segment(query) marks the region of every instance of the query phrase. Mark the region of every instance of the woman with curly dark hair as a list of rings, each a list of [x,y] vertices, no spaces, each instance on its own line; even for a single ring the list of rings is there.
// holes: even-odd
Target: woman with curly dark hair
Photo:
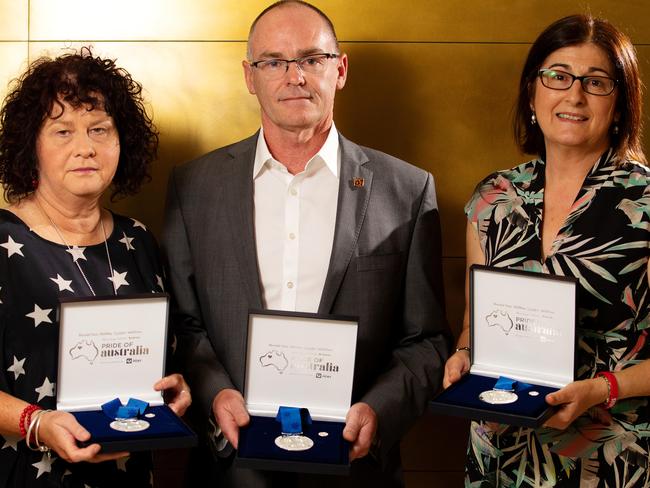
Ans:
[[[126,459],[127,453],[101,454],[98,443],[81,448],[76,441],[86,442],[91,435],[68,412],[49,410],[56,408],[57,346],[58,328],[56,310],[60,298],[77,296],[124,295],[162,290],[162,271],[155,239],[139,221],[111,213],[100,205],[101,196],[111,187],[113,197],[134,194],[149,176],[149,166],[156,156],[158,136],[142,102],[141,86],[111,60],[95,57],[87,48],[78,53],[36,60],[10,91],[0,112],[0,178],[9,207],[0,211],[0,433],[3,439],[0,455],[0,487],[47,486],[149,486],[151,477],[151,454],[138,452]],[[169,375],[154,385],[156,390],[169,390],[172,400],[169,406],[180,416],[192,401],[182,375]]]

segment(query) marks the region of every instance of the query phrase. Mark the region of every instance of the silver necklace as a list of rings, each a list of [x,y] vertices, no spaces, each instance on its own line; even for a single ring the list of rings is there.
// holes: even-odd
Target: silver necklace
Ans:
[[[114,294],[117,296],[117,290],[116,288],[111,258],[107,242],[107,237],[100,209],[100,222],[104,240],[104,244],[108,261],[111,280],[112,282]],[[74,249],[67,243],[58,227],[47,213],[42,207],[36,198],[34,200],[43,214],[44,214],[58,235],[60,239],[69,251]],[[97,296],[88,279],[78,261],[74,259],[74,255],[71,253],[71,255],[74,263],[77,267],[87,286],[93,296]]]

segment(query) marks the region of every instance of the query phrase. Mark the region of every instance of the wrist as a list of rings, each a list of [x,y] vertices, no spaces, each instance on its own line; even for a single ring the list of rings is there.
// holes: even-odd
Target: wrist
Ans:
[[[610,372],[598,372],[595,378],[601,378],[604,380],[604,384],[606,391],[606,395],[604,401],[601,403],[603,407],[607,409],[611,409],[615,405],[618,400],[619,394],[618,382],[615,375]],[[602,394],[600,398],[603,398]]]
[[[456,353],[465,351],[468,355],[471,355],[471,348],[468,346],[460,346],[462,347],[457,347],[455,350]]]
[[[26,437],[28,428],[31,423],[32,417],[36,411],[41,410],[40,406],[33,404],[28,404],[22,411],[19,418],[19,429],[21,437]]]

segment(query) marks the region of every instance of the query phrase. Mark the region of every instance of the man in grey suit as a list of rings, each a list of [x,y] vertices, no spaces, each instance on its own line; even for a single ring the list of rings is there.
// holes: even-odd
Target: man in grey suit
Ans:
[[[195,415],[206,425],[210,416],[231,446],[237,447],[239,429],[250,421],[243,395],[248,311],[254,307],[359,317],[353,396],[343,435],[351,443],[352,475],[335,482],[344,486],[402,486],[398,441],[424,411],[431,394],[438,388],[447,354],[447,332],[442,306],[439,223],[433,179],[428,173],[385,154],[353,144],[337,132],[332,119],[335,92],[345,86],[349,58],[341,53],[331,21],[320,10],[302,1],[283,1],[269,6],[252,24],[243,68],[247,87],[258,99],[261,109],[261,130],[252,137],[210,153],[173,171],[170,180],[163,242],[175,298],[177,350],[187,380],[193,389]],[[219,477],[232,486],[317,486],[332,483],[331,477],[266,473],[234,468],[220,468]]]

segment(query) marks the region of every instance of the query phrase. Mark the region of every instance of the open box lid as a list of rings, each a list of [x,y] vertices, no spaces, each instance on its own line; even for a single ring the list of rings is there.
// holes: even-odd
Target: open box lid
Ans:
[[[57,409],[69,411],[99,410],[102,404],[118,397],[124,403],[130,398],[138,398],[154,406],[163,404],[161,392],[153,390],[153,384],[164,375],[168,318],[168,295],[163,293],[140,295],[78,298],[72,299],[62,298],[59,311],[59,350],[57,392]]]
[[[561,388],[574,380],[576,310],[577,312],[577,280],[573,278],[501,268],[473,265],[470,269],[470,315],[472,363],[470,373],[494,377],[505,376],[524,382]]]
[[[246,371],[244,394],[246,405],[251,415],[275,416],[280,406],[289,406],[309,409],[311,417],[316,420],[344,421],[351,403],[358,322],[357,318],[301,313],[251,310],[249,314]]]

